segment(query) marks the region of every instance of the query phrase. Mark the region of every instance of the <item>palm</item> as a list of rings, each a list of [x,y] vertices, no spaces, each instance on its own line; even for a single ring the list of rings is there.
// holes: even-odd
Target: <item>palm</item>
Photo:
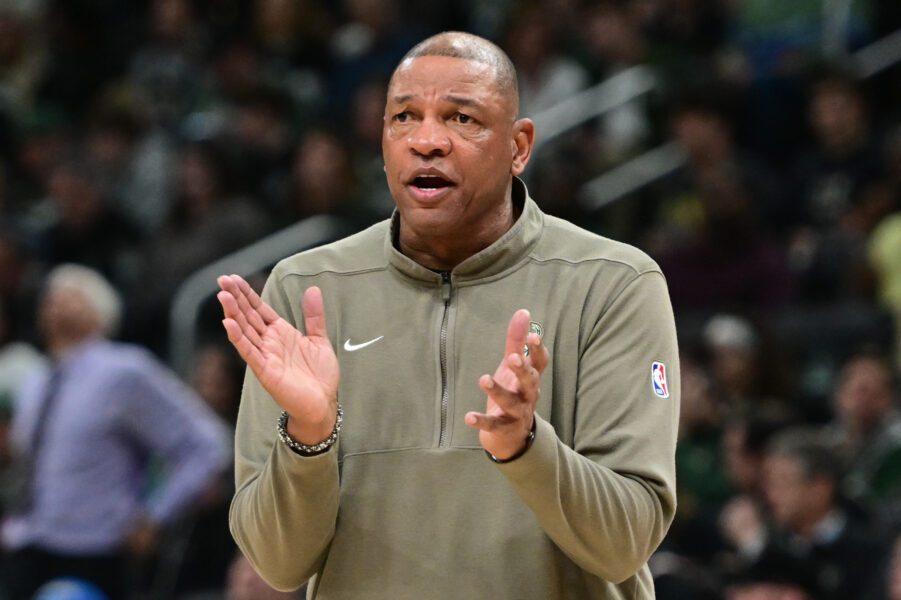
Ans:
[[[319,288],[311,287],[304,293],[303,306],[306,336],[283,319],[253,291],[242,278],[233,275],[218,278],[222,290],[217,296],[222,304],[226,317],[223,322],[230,341],[277,404],[299,422],[315,426],[334,418],[336,409],[339,368],[335,353],[326,334],[323,299]]]
[[[278,319],[267,328],[262,337],[261,355],[263,360],[261,364],[249,364],[260,382],[278,404],[297,418],[318,418],[323,411],[333,410],[330,405],[336,397],[339,378],[338,360],[327,337],[305,336],[283,319]]]

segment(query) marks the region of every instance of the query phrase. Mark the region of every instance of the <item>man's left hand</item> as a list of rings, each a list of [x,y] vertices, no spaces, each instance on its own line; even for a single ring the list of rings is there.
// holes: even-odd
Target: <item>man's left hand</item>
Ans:
[[[465,415],[465,424],[480,430],[479,439],[484,449],[498,459],[504,460],[516,455],[524,450],[533,425],[535,409],[539,395],[540,376],[549,362],[549,355],[538,334],[529,332],[530,314],[526,309],[520,309],[512,317],[507,330],[505,355],[493,376],[486,374],[480,377],[479,386],[487,395],[486,413],[470,412]],[[523,351],[527,345],[529,350],[528,355]]]

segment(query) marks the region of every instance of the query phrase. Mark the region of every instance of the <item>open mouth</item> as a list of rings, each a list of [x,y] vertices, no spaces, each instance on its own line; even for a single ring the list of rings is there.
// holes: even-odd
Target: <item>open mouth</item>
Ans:
[[[419,176],[414,178],[412,182],[413,186],[422,190],[432,190],[450,187],[454,184],[453,183],[439,176],[430,175],[432,176]]]

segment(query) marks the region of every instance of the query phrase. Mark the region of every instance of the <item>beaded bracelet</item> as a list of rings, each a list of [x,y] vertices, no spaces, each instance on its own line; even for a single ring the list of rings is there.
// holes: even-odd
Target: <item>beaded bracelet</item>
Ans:
[[[333,445],[336,443],[343,421],[343,410],[340,404],[337,405],[337,414],[335,426],[331,434],[323,441],[313,445],[309,445],[303,444],[293,439],[287,431],[288,414],[285,410],[280,415],[277,426],[277,431],[279,439],[288,446],[291,450],[300,455],[309,457],[324,453]]]

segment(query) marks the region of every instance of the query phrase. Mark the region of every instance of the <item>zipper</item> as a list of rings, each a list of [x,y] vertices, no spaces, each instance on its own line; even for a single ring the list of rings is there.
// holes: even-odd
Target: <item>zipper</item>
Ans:
[[[451,294],[452,289],[451,284],[451,277],[449,272],[441,272],[444,308],[440,332],[440,342],[439,349],[441,380],[442,384],[440,416],[439,447],[444,447],[446,443],[447,425],[447,417],[449,398],[449,388],[447,362],[447,331],[448,325]]]

